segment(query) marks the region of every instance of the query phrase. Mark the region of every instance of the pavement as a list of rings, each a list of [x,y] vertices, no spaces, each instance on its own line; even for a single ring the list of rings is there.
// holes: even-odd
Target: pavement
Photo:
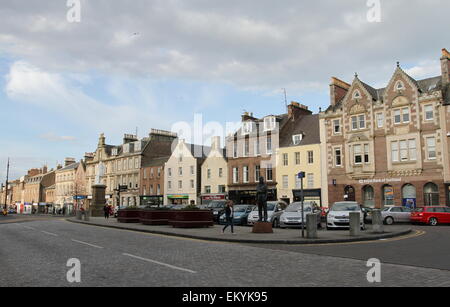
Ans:
[[[407,226],[398,227],[396,226],[386,226],[384,234],[376,234],[372,232],[370,224],[366,231],[362,231],[360,236],[351,237],[348,230],[332,231],[322,230],[318,231],[318,239],[303,239],[301,235],[301,229],[274,229],[274,234],[256,234],[252,233],[252,228],[247,226],[235,226],[235,235],[231,234],[229,228],[224,235],[222,231],[223,226],[217,225],[207,228],[174,228],[171,226],[150,226],[137,223],[120,223],[114,218],[106,219],[102,217],[91,217],[89,221],[81,221],[74,218],[69,218],[68,221],[76,223],[82,223],[87,225],[121,229],[173,236],[204,240],[240,243],[273,244],[319,244],[332,243],[353,242],[378,240],[407,235],[411,232],[411,227]]]

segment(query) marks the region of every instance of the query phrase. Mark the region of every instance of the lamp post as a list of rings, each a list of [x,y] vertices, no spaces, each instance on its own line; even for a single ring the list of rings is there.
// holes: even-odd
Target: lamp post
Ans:
[[[8,188],[9,172],[10,162],[8,157],[7,168],[6,182],[5,189],[5,200],[4,209],[7,213],[7,202]]]
[[[298,177],[301,181],[301,192],[300,196],[301,200],[301,206],[302,224],[302,238],[306,237],[305,236],[304,217],[304,195],[303,180],[306,176],[306,173],[304,172],[300,172],[299,174],[298,172]]]

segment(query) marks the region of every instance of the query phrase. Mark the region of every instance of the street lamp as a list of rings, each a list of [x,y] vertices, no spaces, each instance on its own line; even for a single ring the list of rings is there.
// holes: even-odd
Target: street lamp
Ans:
[[[305,237],[304,230],[305,229],[304,224],[304,195],[303,180],[306,176],[306,174],[305,172],[301,172],[299,173],[298,174],[298,178],[300,179],[301,183],[301,192],[300,196],[301,200],[301,206],[302,224],[302,238],[304,238]]]

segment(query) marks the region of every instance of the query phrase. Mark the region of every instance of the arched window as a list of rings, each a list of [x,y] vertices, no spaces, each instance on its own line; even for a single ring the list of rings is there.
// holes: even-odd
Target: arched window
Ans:
[[[439,206],[439,190],[437,185],[433,183],[427,183],[424,187],[424,205],[427,206]]]
[[[366,186],[364,186],[362,191],[363,195],[363,205],[366,207],[374,208],[375,207],[374,194],[374,189],[372,186],[368,185]]]
[[[393,206],[394,204],[394,191],[392,186],[390,185],[386,185],[382,187],[382,195],[383,205],[386,206]]]
[[[415,208],[416,206],[416,189],[414,185],[410,184],[407,184],[402,187],[402,192],[403,206],[410,208]]]
[[[344,200],[349,201],[356,201],[355,193],[355,189],[351,186],[346,186],[344,190]]]

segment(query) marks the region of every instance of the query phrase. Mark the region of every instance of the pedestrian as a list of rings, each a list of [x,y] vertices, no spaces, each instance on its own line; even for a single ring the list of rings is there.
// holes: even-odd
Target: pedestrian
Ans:
[[[109,206],[107,205],[105,205],[103,209],[104,211],[104,215],[105,219],[109,219],[109,214],[110,214],[109,210]]]
[[[231,226],[231,233],[234,234],[233,218],[234,214],[234,204],[232,200],[230,200],[226,202],[225,215],[226,223],[223,229],[222,228],[222,232],[224,235],[226,228],[227,230],[228,226]]]

